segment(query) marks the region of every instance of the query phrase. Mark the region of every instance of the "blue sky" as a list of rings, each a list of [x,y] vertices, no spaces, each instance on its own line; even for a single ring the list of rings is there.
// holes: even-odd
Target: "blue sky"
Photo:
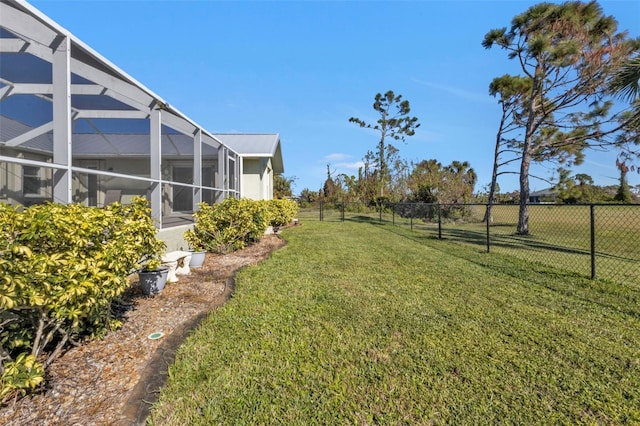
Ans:
[[[529,1],[163,1],[156,0],[100,1],[38,0],[30,3],[210,132],[280,133],[286,177],[295,177],[294,194],[305,188],[319,190],[327,176],[327,163],[333,172],[355,175],[365,153],[376,148],[377,134],[347,122],[353,116],[372,122],[378,119],[372,106],[375,93],[392,90],[411,102],[411,115],[419,117],[421,126],[406,144],[398,144],[401,156],[411,162],[434,158],[445,165],[455,160],[468,161],[478,174],[477,191],[490,182],[493,147],[501,110],[495,99],[487,93],[492,78],[519,71],[500,49],[485,50],[480,44],[487,30],[509,25],[512,18],[537,2]],[[613,153],[590,152],[583,166],[572,170],[591,175],[598,185],[617,185],[619,177]],[[634,37],[640,36],[640,0],[600,1],[603,11],[619,20],[619,28]],[[498,180],[503,192],[517,190],[517,175],[507,175]],[[533,173],[553,179],[555,165],[537,167]],[[546,182],[531,180],[532,191],[550,186]],[[640,185],[640,174],[629,174],[630,185]]]

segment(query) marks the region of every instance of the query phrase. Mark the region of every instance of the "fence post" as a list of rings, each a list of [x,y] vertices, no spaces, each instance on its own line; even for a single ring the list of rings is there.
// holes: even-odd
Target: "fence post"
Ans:
[[[591,203],[590,208],[590,237],[591,255],[591,279],[595,279],[596,275],[596,252],[595,243],[596,245],[595,238],[595,205]]]
[[[395,212],[396,204],[393,204],[392,207],[392,224],[395,225]]]
[[[438,239],[442,239],[442,229],[441,212],[441,206],[439,202],[438,205]]]
[[[320,207],[319,211],[320,221],[323,221],[323,208],[324,202],[322,201],[320,201],[319,206]]]
[[[382,220],[382,203],[380,203],[378,207],[379,209],[379,221],[381,224]]]
[[[490,220],[489,215],[486,215],[486,239],[487,253],[491,252],[490,251]],[[486,210],[487,212],[489,207],[487,204],[485,212]]]
[[[341,221],[344,222],[345,220],[345,202],[341,203]]]

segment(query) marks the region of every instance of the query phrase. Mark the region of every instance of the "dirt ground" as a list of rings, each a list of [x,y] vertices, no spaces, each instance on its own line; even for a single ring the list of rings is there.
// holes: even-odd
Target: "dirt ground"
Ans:
[[[234,273],[244,266],[253,265],[267,258],[272,252],[286,244],[280,236],[272,234],[266,236],[258,243],[239,251],[225,255],[208,254],[202,268],[192,269],[191,275],[179,277],[179,282],[168,284],[159,295],[148,297],[143,296],[136,279],[124,295],[119,306],[124,324],[121,329],[108,333],[106,337],[69,350],[48,368],[46,386],[40,393],[20,400],[6,407],[0,408],[0,425],[138,425],[144,423],[150,407],[166,380],[166,369],[175,359],[175,351],[189,333],[209,312],[225,303],[234,292]],[[148,338],[153,332],[161,332],[165,335],[156,341]]]

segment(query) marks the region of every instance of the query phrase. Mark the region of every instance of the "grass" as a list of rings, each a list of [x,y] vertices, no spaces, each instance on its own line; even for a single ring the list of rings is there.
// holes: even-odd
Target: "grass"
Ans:
[[[530,210],[530,236],[520,236],[514,235],[518,218],[518,206],[495,206],[493,225],[490,229],[492,250],[550,266],[572,271],[589,277],[591,273],[590,207],[581,205],[531,205]],[[640,206],[629,206],[603,205],[595,207],[595,244],[596,276],[618,282],[640,285]],[[470,223],[459,227],[448,227],[446,231],[457,230],[473,231],[486,234],[485,224]],[[482,219],[483,209],[475,215]]]
[[[518,219],[518,205],[498,205],[493,208],[493,221],[490,231],[491,251],[518,257],[525,260],[572,271],[587,277],[591,277],[591,250],[590,207],[586,205],[530,205],[530,236],[515,236]],[[640,283],[640,205],[612,205],[595,205],[595,273],[597,277],[621,283]],[[443,239],[469,243],[486,248],[486,224],[482,222],[485,209],[483,205],[469,205],[464,220],[453,221],[444,218],[441,231]],[[383,212],[382,221],[392,222],[399,226],[411,227],[414,231],[426,233],[434,237],[438,235],[437,216],[432,223],[416,218],[412,219],[388,212]],[[362,212],[354,212],[347,209],[344,214],[346,220],[363,220],[380,221],[380,214],[371,208]],[[325,208],[324,221],[341,221],[341,211]],[[300,213],[308,219],[318,220],[319,210],[307,209]]]
[[[637,288],[587,280],[568,272],[529,264],[520,259],[497,254],[487,255],[471,246],[438,241],[402,227],[367,223],[330,223],[307,222],[283,233],[289,243],[267,261],[238,273],[235,296],[222,308],[212,313],[179,351],[166,388],[162,392],[149,420],[153,424],[171,425],[350,424],[625,424],[640,423],[640,296]]]

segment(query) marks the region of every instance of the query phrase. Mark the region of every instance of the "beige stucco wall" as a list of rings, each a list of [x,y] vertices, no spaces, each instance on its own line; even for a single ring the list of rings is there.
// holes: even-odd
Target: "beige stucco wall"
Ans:
[[[243,161],[242,187],[243,197],[258,200],[268,200],[273,198],[273,174],[270,159],[264,158],[244,158]]]
[[[253,159],[245,158],[243,161],[243,171],[241,187],[243,191],[243,197],[258,200],[263,199],[262,190],[262,167],[260,159]]]

